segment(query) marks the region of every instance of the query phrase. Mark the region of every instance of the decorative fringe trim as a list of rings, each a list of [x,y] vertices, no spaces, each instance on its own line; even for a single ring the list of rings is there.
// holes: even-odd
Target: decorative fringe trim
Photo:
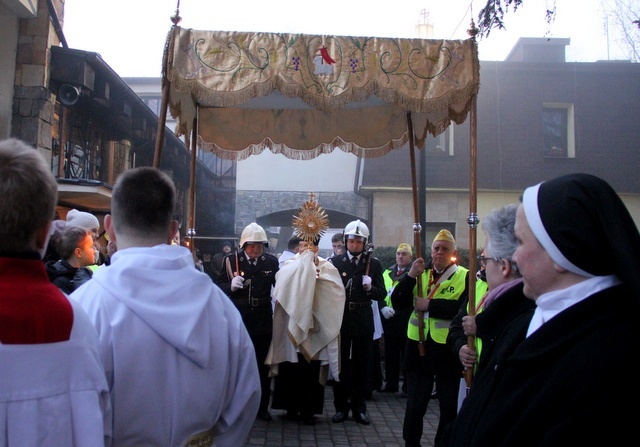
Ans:
[[[284,144],[274,143],[271,139],[265,138],[260,144],[253,144],[242,150],[231,150],[222,148],[214,143],[205,141],[198,135],[197,143],[199,147],[207,151],[212,152],[221,159],[236,161],[241,161],[246,159],[253,155],[260,155],[266,148],[275,154],[281,154],[290,159],[297,160],[312,160],[320,155],[332,153],[335,149],[339,149],[344,152],[353,154],[358,157],[369,158],[374,158],[382,156],[393,150],[399,149],[406,145],[408,141],[408,136],[406,132],[400,140],[393,140],[383,146],[376,148],[364,148],[352,143],[345,142],[341,138],[337,137],[330,143],[325,143],[311,150],[302,150],[290,148]]]

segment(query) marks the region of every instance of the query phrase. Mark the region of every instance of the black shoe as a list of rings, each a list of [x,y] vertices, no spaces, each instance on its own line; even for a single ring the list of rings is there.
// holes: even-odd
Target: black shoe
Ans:
[[[396,393],[398,392],[398,388],[396,387],[384,387],[379,391],[382,393]]]
[[[406,391],[402,391],[401,395],[400,396],[401,398],[405,398],[407,397],[407,393]]]
[[[349,414],[341,411],[337,411],[332,418],[332,422],[335,423],[339,423],[343,422],[347,419],[348,415]]]
[[[257,417],[267,422],[272,421],[272,417],[270,413],[269,412],[265,410],[266,411],[259,411]]]
[[[369,425],[370,424],[370,420],[366,414],[364,413],[353,413],[353,418],[357,423],[365,425]]]

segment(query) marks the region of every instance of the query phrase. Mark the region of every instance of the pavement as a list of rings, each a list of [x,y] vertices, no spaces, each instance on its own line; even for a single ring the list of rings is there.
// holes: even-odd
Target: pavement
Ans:
[[[331,419],[334,413],[332,388],[329,384],[325,390],[325,397],[323,413],[315,416],[315,425],[306,425],[301,422],[284,420],[279,416],[286,413],[282,410],[270,410],[274,420],[267,422],[257,418],[244,447],[348,447],[390,447],[403,446],[402,429],[406,399],[401,397],[400,393],[383,393],[373,392],[372,399],[367,401],[367,413],[372,423],[367,426],[356,423],[351,417],[341,423],[333,423]],[[423,447],[432,447],[439,419],[438,399],[431,399],[424,420],[424,429],[421,443]]]

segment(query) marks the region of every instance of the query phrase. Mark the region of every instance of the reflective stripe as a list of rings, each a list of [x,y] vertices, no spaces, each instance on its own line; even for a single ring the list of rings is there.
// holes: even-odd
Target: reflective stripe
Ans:
[[[458,266],[456,272],[449,278],[443,281],[439,285],[439,289],[433,298],[452,300],[457,300],[466,289],[465,279],[468,271],[465,267]],[[432,339],[438,343],[445,344],[449,330],[450,320],[446,320],[429,317],[428,311],[425,315],[425,329],[424,333],[425,337],[430,333]],[[419,341],[418,317],[414,311],[410,319],[407,331],[408,338],[412,340]],[[423,284],[428,284],[432,270],[428,269],[423,274]],[[416,292],[414,288],[414,296],[416,296]]]

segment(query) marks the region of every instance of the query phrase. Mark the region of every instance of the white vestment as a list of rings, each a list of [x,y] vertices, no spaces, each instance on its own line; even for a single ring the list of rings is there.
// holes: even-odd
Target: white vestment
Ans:
[[[260,398],[260,385],[253,346],[236,307],[209,277],[195,268],[191,252],[182,246],[162,245],[149,248],[129,248],[115,252],[110,266],[98,269],[90,280],[74,292],[70,297],[80,302],[97,328],[112,399],[114,445],[129,445],[174,447],[183,446],[196,435],[204,445],[237,447],[244,444],[255,420]]]
[[[271,375],[277,374],[277,364],[286,361],[297,362],[297,351],[301,352],[307,360],[320,360],[323,365],[329,365],[330,374],[335,378],[339,375],[339,338],[345,304],[345,290],[338,270],[326,259],[318,257],[318,265],[315,265],[315,252],[306,250],[284,263],[276,275],[276,283],[272,294],[277,302],[274,314],[274,332],[266,364],[271,366]]]
[[[38,344],[0,344],[0,446],[41,447],[78,447],[111,445],[111,408],[105,372],[99,356],[98,340],[93,326],[77,303],[71,302],[74,309],[74,321],[69,341]]]

